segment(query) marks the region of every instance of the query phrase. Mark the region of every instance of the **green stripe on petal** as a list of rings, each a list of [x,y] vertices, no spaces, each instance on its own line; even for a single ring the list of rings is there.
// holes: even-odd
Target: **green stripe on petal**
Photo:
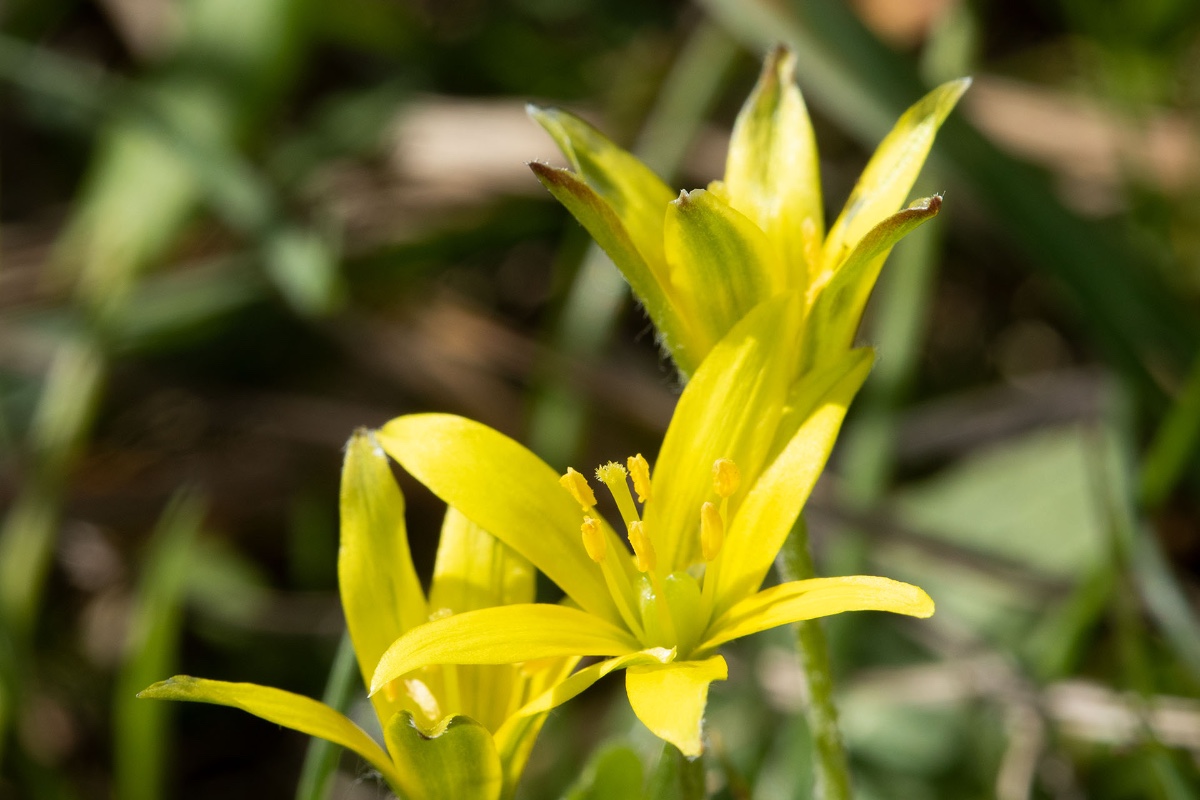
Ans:
[[[779,256],[763,232],[745,216],[732,208],[715,194],[702,189],[683,193],[668,206],[664,234],[667,261],[671,270],[672,286],[678,297],[677,307],[689,319],[702,342],[700,352],[693,354],[700,358],[755,306],[783,290],[786,284]]]
[[[591,655],[602,656],[621,655],[641,649],[639,643],[625,630],[576,608],[545,604],[524,604],[477,610],[435,620],[411,630],[394,642],[381,659],[370,684],[373,695],[388,683],[417,669],[437,664],[510,664],[561,656]]]
[[[581,508],[558,482],[559,475],[528,449],[485,425],[454,415],[422,414],[394,418],[376,434],[387,453],[436,495],[533,563],[582,608],[615,623],[621,619],[603,578],[600,567],[588,557],[580,536]],[[607,529],[610,553],[621,553],[624,545]]]
[[[720,614],[759,587],[799,515],[831,452],[849,404],[867,376],[872,362],[861,350],[848,355],[840,367],[845,371],[831,386],[780,452],[763,471],[743,501],[732,521],[719,560],[715,614]]]
[[[778,47],[766,59],[757,84],[743,106],[734,125],[728,153],[724,180],[731,205],[761,228],[776,247],[786,271],[782,283],[792,289],[804,290],[807,285],[807,274],[817,266],[807,264],[810,257],[818,255],[823,232],[823,212],[817,150],[810,120],[801,94],[794,81],[795,55],[783,47]]]
[[[934,603],[920,587],[886,578],[871,576],[850,576],[846,577],[821,578],[785,583],[752,595],[737,603],[713,623],[700,650],[709,650],[731,640],[789,623],[851,611],[878,610],[925,618],[934,614]]]
[[[568,210],[612,260],[628,282],[634,294],[643,305],[680,369],[690,375],[701,359],[702,349],[690,326],[671,297],[671,285],[665,261],[661,260],[662,242],[658,246],[659,262],[650,262],[636,244],[616,211],[590,185],[570,171],[533,162],[528,165],[542,183]],[[659,224],[658,236],[662,236],[662,222],[670,197],[668,196],[656,213]]]
[[[703,751],[702,728],[709,684],[713,681],[727,679],[728,669],[725,660],[719,655],[700,661],[683,661],[660,665],[631,666],[626,672],[626,688],[632,708],[640,720],[656,735],[675,746],[688,758],[698,757]]]
[[[504,787],[502,765],[493,738],[484,726],[466,716],[447,717],[431,732],[420,730],[410,713],[403,712],[393,716],[384,728],[384,735],[395,761],[403,795],[410,800],[438,800],[445,798],[468,800],[499,800]]]
[[[359,727],[348,718],[326,705],[306,697],[278,689],[247,683],[231,683],[180,675],[152,685],[138,694],[139,698],[165,699],[208,703],[241,709],[270,722],[335,743],[357,753],[380,772],[392,787],[399,789],[401,781],[387,753]]]
[[[782,413],[789,377],[785,359],[779,358],[796,340],[800,318],[797,296],[785,295],[766,302],[751,312],[712,350],[685,389],[677,405],[653,471],[651,500],[645,506],[645,526],[657,551],[661,574],[683,570],[700,558],[699,531],[701,503],[714,499],[711,473],[715,461],[720,458],[735,460],[747,484],[756,475],[769,450],[776,425]],[[741,499],[744,489],[732,499]]]
[[[884,219],[902,207],[926,159],[939,128],[971,83],[970,78],[963,78],[940,85],[908,109],[878,147],[860,177],[841,214],[830,229],[826,239],[822,257],[824,270],[834,271],[863,236]]]
[[[353,435],[347,446],[343,466],[340,494],[340,544],[338,558],[339,586],[344,613],[364,682],[369,680],[374,666],[390,644],[404,632],[428,620],[425,598],[411,559],[406,531],[404,499],[393,475],[385,453],[367,432],[360,430]],[[401,707],[381,697],[375,703],[381,719],[388,718]]]
[[[898,241],[939,213],[942,198],[936,195],[916,201],[909,207],[885,219],[868,232],[858,243],[851,254],[823,286],[813,288],[818,291],[810,313],[801,355],[801,372],[806,371],[842,353],[851,346],[869,297],[888,254]]]

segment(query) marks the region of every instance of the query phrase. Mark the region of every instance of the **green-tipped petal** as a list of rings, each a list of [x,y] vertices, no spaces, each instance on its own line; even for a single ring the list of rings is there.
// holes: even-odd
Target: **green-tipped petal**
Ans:
[[[138,694],[139,698],[165,699],[208,703],[238,708],[273,723],[332,742],[357,753],[380,772],[391,786],[400,788],[401,780],[388,755],[374,740],[348,718],[326,705],[306,697],[274,688],[246,683],[231,683],[180,675],[152,685]]]
[[[909,207],[886,218],[867,233],[858,243],[848,258],[818,291],[810,315],[802,350],[801,372],[810,369],[833,356],[838,356],[851,346],[866,305],[884,262],[894,245],[905,236],[938,214],[942,201],[940,196],[935,195],[914,202]]]
[[[393,715],[385,727],[384,735],[396,764],[404,797],[414,800],[437,800],[441,798],[461,798],[465,800],[499,800],[504,786],[502,765],[493,738],[484,726],[466,716],[447,717],[431,732],[422,731],[407,711]]]
[[[365,684],[370,678],[372,669],[389,645],[405,631],[426,621],[428,617],[424,594],[412,563],[406,531],[404,499],[395,481],[385,453],[369,433],[360,430],[353,435],[347,446],[343,467],[340,495],[341,535],[338,560],[339,587],[346,621]],[[380,697],[375,703],[381,719],[387,719],[401,707]]]
[[[580,537],[581,508],[559,484],[558,474],[525,447],[485,425],[454,415],[422,414],[395,418],[376,434],[387,453],[436,495],[533,563],[582,608],[614,623],[621,620],[598,565],[589,559]],[[621,553],[624,545],[607,529],[609,553]]]
[[[759,587],[800,513],[830,454],[849,404],[867,376],[872,362],[870,351],[857,351],[848,355],[839,366],[840,374],[780,452],[764,470],[737,511],[720,554],[715,613],[720,614]]]
[[[378,692],[388,683],[417,669],[437,664],[510,664],[562,656],[591,655],[606,656],[626,654],[640,649],[638,642],[625,630],[581,610],[569,607],[545,604],[523,604],[476,610],[435,620],[409,631],[392,644],[380,660],[370,683],[371,694]]]
[[[823,252],[823,269],[834,271],[863,236],[884,219],[902,207],[925,161],[939,128],[971,83],[968,77],[941,84],[906,111],[878,147],[859,179],[842,212],[829,231]]]
[[[726,679],[728,671],[727,664],[721,656],[714,656],[702,661],[684,661],[661,665],[634,666],[626,670],[626,688],[632,708],[640,720],[656,735],[675,746],[688,758],[698,757],[703,752],[702,725],[709,685],[712,681]]]
[[[714,194],[701,189],[690,193],[684,192],[668,206],[664,234],[667,261],[671,268],[673,297],[676,307],[690,319],[701,344],[701,351],[690,354],[702,361],[709,349],[755,306],[783,290],[786,284],[779,257],[764,233],[752,222]]]
[[[683,570],[699,559],[699,516],[702,503],[713,498],[711,471],[718,458],[732,459],[747,477],[756,474],[767,454],[775,426],[781,415],[790,375],[781,356],[796,339],[799,320],[798,299],[790,294],[765,302],[745,317],[711,352],[681,395],[653,471],[651,501],[645,506],[645,527],[653,540],[662,574]]]
[[[662,255],[662,242],[657,246],[659,262],[651,263],[636,244],[622,220],[610,205],[595,189],[574,173],[535,162],[528,165],[543,184],[570,212],[612,260],[628,282],[634,294],[643,305],[680,369],[689,375],[699,363],[701,348],[690,325],[668,298],[671,284]],[[668,197],[655,213],[661,238]]]
[[[530,116],[550,134],[578,174],[611,208],[650,267],[656,270],[663,262],[663,218],[667,204],[675,194],[653,171],[633,155],[615,144],[592,126],[570,113],[554,108],[541,108],[531,105],[526,107]]]
[[[428,604],[432,614],[458,613],[490,607],[533,602],[536,594],[536,574],[530,562],[477,525],[456,509],[448,507],[440,534]]]
[[[700,650],[709,650],[731,640],[789,623],[851,611],[877,610],[924,618],[934,613],[934,603],[923,590],[916,586],[886,578],[871,576],[851,576],[846,577],[821,578],[785,583],[750,596],[737,603],[713,623]]]
[[[803,291],[807,286],[808,259],[817,254],[823,233],[823,212],[817,150],[810,120],[801,94],[794,81],[795,55],[785,47],[778,47],[767,57],[757,84],[743,106],[734,125],[727,158],[725,178],[730,204],[760,227],[775,245],[786,269],[785,286]]]

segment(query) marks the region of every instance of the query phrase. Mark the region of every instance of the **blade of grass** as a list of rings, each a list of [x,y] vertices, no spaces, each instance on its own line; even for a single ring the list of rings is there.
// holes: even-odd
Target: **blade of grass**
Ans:
[[[196,492],[184,489],[176,493],[163,513],[149,543],[149,550],[143,566],[130,622],[127,659],[117,675],[113,704],[115,795],[119,800],[154,800],[165,796],[165,771],[167,763],[169,704],[141,702],[135,696],[141,689],[175,672],[181,631],[185,590],[193,545],[203,523],[206,503]]]
[[[323,739],[313,738],[309,741],[296,793],[296,800],[326,800],[329,796],[342,748]],[[348,633],[344,633],[340,641],[330,670],[322,700],[327,705],[341,712],[346,712],[360,680],[355,653]]]
[[[1150,510],[1157,509],[1166,501],[1184,474],[1200,443],[1200,357],[1193,363],[1189,376],[1154,435],[1141,467],[1139,496],[1141,507]]]

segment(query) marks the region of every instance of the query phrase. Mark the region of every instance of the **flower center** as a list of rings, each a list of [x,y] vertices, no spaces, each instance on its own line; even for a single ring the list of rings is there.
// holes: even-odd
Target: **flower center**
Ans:
[[[601,567],[610,592],[625,623],[640,641],[649,646],[677,646],[685,655],[697,642],[712,608],[720,553],[724,543],[729,499],[740,486],[740,473],[734,461],[722,458],[713,463],[712,475],[713,501],[703,502],[699,510],[698,523],[701,551],[706,564],[702,579],[703,589],[691,574],[682,571],[665,574],[661,571],[653,541],[653,532],[647,529],[642,518],[646,504],[653,501],[649,464],[640,453],[627,459],[626,465],[612,461],[597,468],[596,477],[609,491],[622,518],[640,578],[630,573],[627,565],[609,557],[607,538],[595,508],[596,497],[585,476],[570,467],[559,482],[580,505],[584,514],[581,530],[583,545],[589,557]]]

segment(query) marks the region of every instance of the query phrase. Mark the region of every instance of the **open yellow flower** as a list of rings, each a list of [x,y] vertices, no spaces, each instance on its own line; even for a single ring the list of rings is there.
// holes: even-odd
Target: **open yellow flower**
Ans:
[[[483,666],[432,666],[414,672],[374,693],[371,700],[383,730],[386,750],[347,717],[319,701],[271,687],[177,676],[145,689],[139,697],[197,701],[237,707],[275,723],[334,742],[359,754],[402,796],[414,800],[437,800],[448,797],[483,800],[511,797],[545,716],[543,711],[522,709],[562,680],[574,669],[578,658],[568,655],[521,665]],[[529,562],[450,507],[445,516],[428,600],[420,585],[408,547],[402,495],[384,453],[368,432],[358,431],[347,446],[342,478],[339,582],[344,613],[364,682],[368,681],[386,647],[401,634],[428,621],[511,603],[529,604],[534,600],[536,575]]]
[[[797,310],[806,320],[795,341],[797,367],[805,371],[842,356],[851,346],[865,303],[893,244],[939,211],[941,196],[923,198],[900,210],[923,164],[939,127],[971,82],[964,78],[939,86],[905,112],[875,152],[835,222],[825,231],[817,151],[805,103],[793,80],[795,57],[782,46],[769,55],[758,83],[736,119],[723,178],[704,189],[676,194],[647,167],[585,122],[561,110],[530,107],[530,115],[550,133],[569,160],[574,171],[534,162],[529,165],[545,186],[573,214],[617,265],[646,309],[682,374],[689,377],[712,347],[743,315],[769,297],[796,291],[803,299]]]
[[[827,459],[848,404],[869,371],[871,351],[855,350],[795,382],[779,365],[789,354],[801,323],[798,294],[784,294],[755,308],[713,348],[683,391],[652,473],[642,456],[600,467],[596,476],[610,490],[633,551],[633,556],[596,509],[595,495],[583,475],[571,470],[563,477],[518,443],[479,423],[451,415],[425,414],[395,418],[376,433],[379,442],[404,468],[446,502],[528,559],[566,592],[565,604],[509,604],[455,615],[410,629],[386,650],[370,683],[375,695],[431,664],[501,664],[568,656],[611,657],[578,672],[525,710],[542,711],[570,698],[610,671],[625,667],[628,696],[636,715],[655,733],[691,757],[701,753],[701,725],[710,681],[725,678],[726,665],[716,648],[730,640],[790,622],[853,610],[877,609],[924,617],[934,612],[931,599],[919,588],[883,578],[861,576],[805,580],[759,589]],[[632,499],[627,473],[641,504]]]

